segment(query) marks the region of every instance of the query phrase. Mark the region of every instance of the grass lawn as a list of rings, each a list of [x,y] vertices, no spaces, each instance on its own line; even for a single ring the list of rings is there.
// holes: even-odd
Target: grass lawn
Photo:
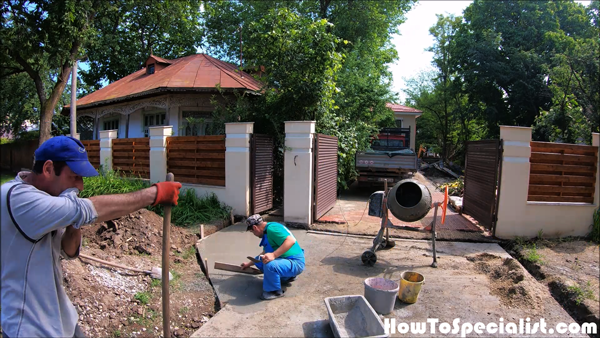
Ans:
[[[1,173],[0,174],[0,184],[2,184],[13,179],[16,176],[12,174],[7,172],[3,172]]]

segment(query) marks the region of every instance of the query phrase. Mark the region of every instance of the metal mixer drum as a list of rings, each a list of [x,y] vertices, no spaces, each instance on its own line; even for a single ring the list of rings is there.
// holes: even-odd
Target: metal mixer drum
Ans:
[[[427,215],[432,206],[432,197],[428,188],[421,183],[413,179],[405,179],[395,184],[388,196],[387,203],[387,207],[396,218],[404,222],[415,222],[420,220]]]

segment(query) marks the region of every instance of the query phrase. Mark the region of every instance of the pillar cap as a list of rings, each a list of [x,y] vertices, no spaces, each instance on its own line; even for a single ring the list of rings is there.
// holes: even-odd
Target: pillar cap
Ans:
[[[226,134],[252,134],[253,130],[254,122],[234,122],[230,123],[225,123]]]
[[[288,134],[295,133],[306,134],[311,133],[315,133],[316,122],[314,121],[286,121],[285,124],[285,133]]]
[[[118,130],[106,130],[104,131],[100,131],[100,139],[113,139],[117,138],[118,134]]]
[[[173,127],[171,126],[156,126],[154,127],[149,127],[149,135],[150,137],[155,136],[171,136],[172,134]]]

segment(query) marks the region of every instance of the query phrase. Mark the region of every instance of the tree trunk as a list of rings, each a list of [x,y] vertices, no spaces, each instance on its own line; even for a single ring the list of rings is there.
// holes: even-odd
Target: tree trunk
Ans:
[[[41,104],[42,109],[40,117],[39,134],[40,132],[39,143],[40,146],[47,140],[51,138],[52,118],[54,114],[54,110],[67,84],[67,79],[71,72],[71,66],[63,66],[59,75],[56,83],[49,97],[45,102]]]

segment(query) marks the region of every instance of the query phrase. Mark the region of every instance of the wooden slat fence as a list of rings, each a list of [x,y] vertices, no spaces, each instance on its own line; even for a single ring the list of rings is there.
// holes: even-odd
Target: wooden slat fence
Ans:
[[[593,203],[594,198],[598,158],[598,147],[592,146],[541,142],[531,142],[530,175],[528,201],[561,202],[572,202]]]
[[[225,135],[219,135],[217,136],[175,136],[167,138],[167,171],[174,174],[178,182],[218,186],[225,186]]]
[[[18,172],[24,169],[32,169],[34,160],[34,152],[38,147],[39,139],[34,140],[22,141],[17,141],[13,143],[5,144],[0,146],[0,152],[1,156],[0,161],[0,165],[2,169],[9,170],[13,172]]]
[[[100,140],[82,140],[81,142],[84,146],[88,155],[88,159],[95,169],[98,170],[100,165]]]
[[[150,150],[149,143],[149,138],[129,138],[125,139],[112,139],[112,153],[113,169],[117,169],[122,172],[123,175],[140,177],[145,178],[149,178],[150,169],[149,162],[149,154]]]

